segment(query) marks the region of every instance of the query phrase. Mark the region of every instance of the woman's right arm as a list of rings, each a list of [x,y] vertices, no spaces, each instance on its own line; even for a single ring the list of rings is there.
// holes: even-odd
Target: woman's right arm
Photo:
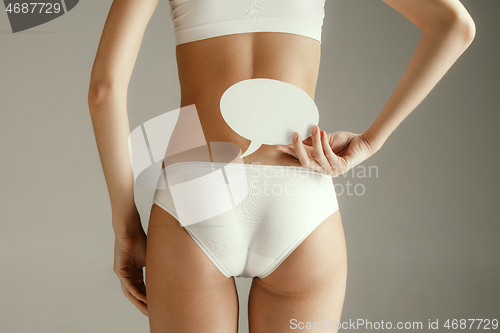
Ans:
[[[402,14],[419,28],[423,33],[419,44],[395,90],[373,124],[363,135],[375,151],[379,149],[394,130],[423,100],[472,42],[475,36],[475,24],[467,11],[458,0],[382,0],[387,4]]]
[[[134,200],[133,174],[129,155],[128,138],[130,133],[127,110],[127,89],[147,25],[157,6],[159,0],[113,0],[102,34],[91,75],[88,102],[100,158],[108,190],[111,203],[113,229],[117,236],[125,236],[142,228]]]
[[[362,134],[356,134],[344,131],[328,134],[318,128],[313,127],[311,136],[303,140],[298,133],[294,133],[293,140],[293,145],[276,145],[276,148],[293,156],[300,160],[302,166],[310,168],[328,175],[336,176],[347,171],[365,160],[379,150],[390,135],[405,118],[417,107],[446,73],[453,64],[472,42],[475,36],[475,24],[465,8],[458,0],[382,0],[387,4],[402,14],[418,27],[424,33],[398,85],[386,104],[370,128]]]

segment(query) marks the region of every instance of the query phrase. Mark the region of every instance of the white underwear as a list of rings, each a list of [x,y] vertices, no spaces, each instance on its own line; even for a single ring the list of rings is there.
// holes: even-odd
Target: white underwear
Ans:
[[[339,209],[332,178],[304,167],[208,162],[178,162],[164,168],[154,196],[153,202],[176,218],[205,253],[225,276],[252,277],[264,278],[274,271],[302,242],[323,221]]]

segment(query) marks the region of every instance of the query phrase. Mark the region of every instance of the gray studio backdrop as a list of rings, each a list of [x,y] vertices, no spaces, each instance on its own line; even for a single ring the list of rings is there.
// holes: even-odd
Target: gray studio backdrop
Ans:
[[[477,33],[474,42],[425,100],[392,135],[381,150],[362,165],[377,167],[378,174],[341,177],[335,182],[346,187],[358,184],[358,195],[340,194],[339,201],[347,240],[348,260],[348,282],[342,321],[364,319],[376,322],[422,321],[425,328],[429,319],[498,318],[500,313],[499,256],[500,178],[498,174],[500,134],[499,126],[500,28],[498,0],[463,0],[476,23]],[[91,68],[111,0],[82,1],[66,15],[40,26],[16,34],[12,34],[5,12],[0,13],[0,141],[1,145],[0,252],[1,278],[0,332],[149,332],[148,320],[123,296],[118,279],[112,271],[114,241],[108,196],[100,164],[87,105],[87,94]],[[418,43],[422,33],[405,18],[380,0],[327,0],[323,36],[320,75],[315,99],[320,111],[320,127],[330,132],[341,130],[363,132],[374,120],[393,91]],[[169,8],[167,1],[162,0],[148,27],[129,88],[128,107],[131,129],[156,116],[179,107],[180,96],[175,59],[174,34],[168,20]],[[136,200],[146,229],[153,195],[152,190],[136,188]],[[237,279],[240,297],[240,332],[247,332],[246,305],[250,279]]]

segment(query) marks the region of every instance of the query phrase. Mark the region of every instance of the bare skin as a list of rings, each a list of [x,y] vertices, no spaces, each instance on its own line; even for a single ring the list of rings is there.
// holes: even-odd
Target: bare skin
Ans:
[[[222,118],[219,108],[220,99],[225,90],[238,81],[253,78],[269,78],[291,83],[301,88],[313,98],[319,69],[320,55],[320,43],[313,39],[297,35],[280,33],[247,33],[213,38],[197,42],[178,45],[176,50],[181,88],[181,107],[195,103],[207,142],[232,142],[240,146],[242,153],[246,150],[250,142],[233,131]],[[152,332],[237,332],[238,316],[238,301],[233,277],[228,278],[219,271],[174,217],[157,206],[153,204],[148,231],[146,274],[149,318]],[[344,298],[347,267],[345,242],[340,213],[338,212],[328,218],[270,275],[262,279],[257,277],[253,279],[249,300],[249,327],[252,332],[274,332],[289,331],[290,320],[294,318],[300,321],[329,319],[339,321]],[[245,163],[301,166],[298,159],[271,146],[263,145],[254,153],[243,159]],[[171,141],[182,140],[186,132],[174,130]]]
[[[159,0],[115,0],[108,15],[92,72],[89,94],[89,105],[102,164],[110,196],[115,237],[115,260],[113,268],[120,280],[124,294],[141,312],[149,317],[152,332],[237,332],[238,306],[234,278],[228,278],[221,273],[174,218],[156,205],[152,206],[147,239],[133,198],[133,179],[127,141],[129,132],[126,105],[127,87],[147,24]],[[416,8],[413,0],[383,0],[404,15],[423,31],[423,36],[398,86],[371,127],[361,134],[346,132],[326,133],[315,127],[310,138],[295,137],[292,145],[274,147],[265,145],[244,159],[245,163],[303,166],[330,175],[343,173],[373,155],[395,129],[425,97],[472,41],[475,32],[473,21],[458,0],[422,0]],[[221,117],[219,107],[220,95],[232,84],[249,78],[269,78],[291,83],[302,89],[313,98],[319,69],[321,51],[319,42],[307,37],[285,33],[257,32],[222,36],[180,45],[176,49],[181,89],[181,107],[195,103],[207,142],[232,142],[245,152],[250,142],[233,132]],[[339,320],[344,298],[347,267],[345,242],[340,213],[336,212],[325,220],[275,271],[265,278],[253,278],[249,301],[249,325],[252,333],[291,331],[290,320],[305,321]],[[172,141],[181,140],[186,133],[179,132],[172,135]],[[147,269],[146,279],[147,293],[142,273],[144,265]]]
[[[146,281],[148,296],[148,307],[151,332],[237,332],[238,318],[238,300],[233,277],[225,277],[203,252],[176,219],[156,205],[152,206],[148,232],[146,271]],[[272,274],[262,279],[257,277],[253,279],[249,297],[248,310],[250,332],[290,332],[290,320],[295,319],[302,322],[327,320],[339,322],[345,293],[347,268],[345,239],[339,210],[319,225]]]
[[[243,153],[251,142],[234,132],[224,120],[221,114],[219,106],[221,96],[230,86],[240,81],[253,78],[268,78],[290,83],[304,90],[313,99],[319,70],[321,48],[319,42],[311,38],[292,34],[281,33],[257,32],[222,36],[178,45],[176,51],[181,92],[181,107],[193,104],[196,106],[205,137],[207,142],[230,142],[239,146]],[[257,163],[270,165],[300,165],[297,159],[268,145],[262,145],[256,152],[244,158],[244,164]],[[174,144],[178,141],[182,141],[186,134],[183,129],[175,130],[168,144]]]

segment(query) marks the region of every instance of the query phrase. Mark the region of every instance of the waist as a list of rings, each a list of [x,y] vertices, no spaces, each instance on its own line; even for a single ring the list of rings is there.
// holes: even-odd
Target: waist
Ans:
[[[221,162],[229,163],[247,151],[251,143],[251,138],[244,137],[239,134],[225,121],[220,109],[220,98],[229,86],[218,89],[212,87],[210,94],[198,94],[186,93],[182,94],[179,117],[169,141],[169,145],[164,166],[178,162],[189,161]],[[272,144],[262,144],[256,151],[241,159],[246,164],[256,164],[290,166],[301,166],[299,161],[294,157],[281,151],[276,150]]]
[[[190,132],[183,130],[186,126],[176,126],[170,139],[163,167],[179,163],[196,161],[201,162],[228,163],[258,164],[262,165],[302,167],[298,159],[288,154],[275,149],[273,145],[262,144],[256,151],[245,157],[240,156],[246,152],[250,145],[251,141],[237,134],[224,122],[219,123],[212,121],[210,122],[200,122],[202,127],[203,135],[203,139],[198,135],[192,135],[198,137],[195,147],[187,146],[189,140],[186,136]]]

